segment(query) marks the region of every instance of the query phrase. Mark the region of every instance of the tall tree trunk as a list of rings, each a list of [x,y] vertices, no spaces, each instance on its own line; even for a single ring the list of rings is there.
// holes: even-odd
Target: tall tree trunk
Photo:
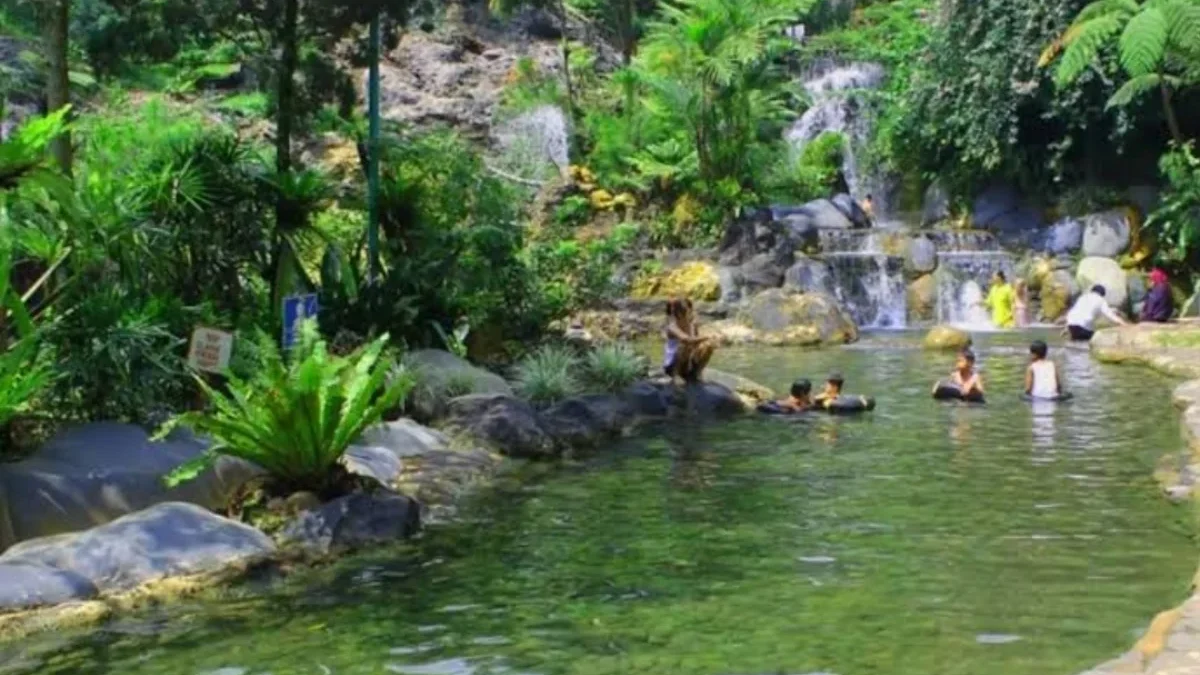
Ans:
[[[1168,128],[1173,140],[1177,143],[1183,143],[1185,140],[1181,131],[1177,117],[1171,101],[1171,91],[1169,85],[1162,79],[1160,79],[1160,91]]]
[[[631,63],[636,50],[636,28],[635,24],[637,15],[636,0],[619,0],[621,9],[617,10],[618,14],[618,31],[623,65],[628,67]]]
[[[48,112],[54,112],[68,105],[70,101],[68,63],[68,33],[70,0],[48,0],[44,10],[43,24],[48,67],[46,95]],[[51,148],[57,162],[64,173],[70,173],[72,162],[72,150],[70,135],[64,132],[51,142]]]
[[[277,75],[276,152],[276,171],[281,174],[291,170],[291,141],[295,111],[295,72],[298,66],[298,8],[299,0],[285,0],[283,23],[281,30],[281,57]]]
[[[568,35],[568,27],[567,12],[564,1],[560,0],[555,4],[562,33],[560,43],[563,74],[567,94],[568,110],[568,117],[574,122],[576,109],[575,93],[569,64],[570,50]]]

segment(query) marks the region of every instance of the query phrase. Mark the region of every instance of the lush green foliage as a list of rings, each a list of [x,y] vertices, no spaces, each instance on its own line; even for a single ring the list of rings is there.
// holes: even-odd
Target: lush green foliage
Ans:
[[[1157,238],[1159,262],[1176,269],[1195,270],[1200,257],[1200,158],[1196,155],[1194,145],[1190,143],[1172,147],[1161,159],[1160,166],[1167,185],[1160,207],[1148,219],[1146,227]]]
[[[393,372],[390,362],[382,356],[386,341],[385,335],[351,357],[330,356],[313,323],[309,322],[303,325],[298,343],[286,358],[269,339],[263,342],[264,367],[250,380],[231,378],[225,392],[213,388],[200,378],[196,379],[214,409],[210,412],[192,412],[173,418],[158,434],[162,436],[181,425],[212,439],[213,444],[203,456],[178,468],[166,481],[173,485],[193,478],[222,454],[251,461],[288,489],[328,492],[337,473],[334,469],[348,446],[368,427],[378,422],[386,411],[397,406],[412,387],[411,377]]]
[[[536,405],[548,405],[566,398],[580,391],[580,384],[576,373],[581,366],[575,352],[562,347],[547,345],[522,359],[516,366],[516,388],[519,394]]]
[[[621,392],[646,375],[647,370],[645,360],[629,345],[622,343],[610,343],[597,346],[582,359],[581,379],[586,389],[607,392]]]

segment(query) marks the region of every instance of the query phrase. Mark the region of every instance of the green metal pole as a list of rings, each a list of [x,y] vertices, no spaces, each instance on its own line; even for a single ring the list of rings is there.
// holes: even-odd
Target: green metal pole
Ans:
[[[371,21],[370,28],[368,102],[369,131],[368,146],[368,257],[369,261],[368,280],[371,285],[375,283],[379,270],[378,248],[379,244],[379,184],[380,86],[380,55],[381,33],[380,18],[378,12]]]

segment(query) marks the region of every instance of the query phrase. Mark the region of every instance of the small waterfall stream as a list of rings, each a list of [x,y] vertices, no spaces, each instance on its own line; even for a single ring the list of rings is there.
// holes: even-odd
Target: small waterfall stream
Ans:
[[[821,230],[820,235],[822,253],[820,257],[828,266],[833,292],[839,303],[861,327],[875,329],[899,329],[918,325],[909,320],[907,290],[912,275],[905,270],[906,249],[913,233],[903,228],[864,230]],[[1003,250],[988,232],[924,232],[937,246],[937,270],[933,273],[937,288],[935,321],[974,330],[993,330],[989,315],[982,303],[994,272],[1003,271],[1012,278],[1014,264],[1012,256]]]

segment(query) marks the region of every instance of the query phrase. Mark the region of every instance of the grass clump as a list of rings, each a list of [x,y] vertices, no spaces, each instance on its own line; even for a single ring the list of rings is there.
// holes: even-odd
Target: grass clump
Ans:
[[[582,370],[584,383],[587,388],[610,393],[621,392],[646,374],[646,364],[644,359],[626,343],[611,343],[598,346],[584,358]]]
[[[578,392],[580,388],[575,372],[579,367],[578,358],[570,349],[554,346],[544,346],[518,363],[516,370],[516,389],[524,398],[537,405],[547,405],[564,399]]]

